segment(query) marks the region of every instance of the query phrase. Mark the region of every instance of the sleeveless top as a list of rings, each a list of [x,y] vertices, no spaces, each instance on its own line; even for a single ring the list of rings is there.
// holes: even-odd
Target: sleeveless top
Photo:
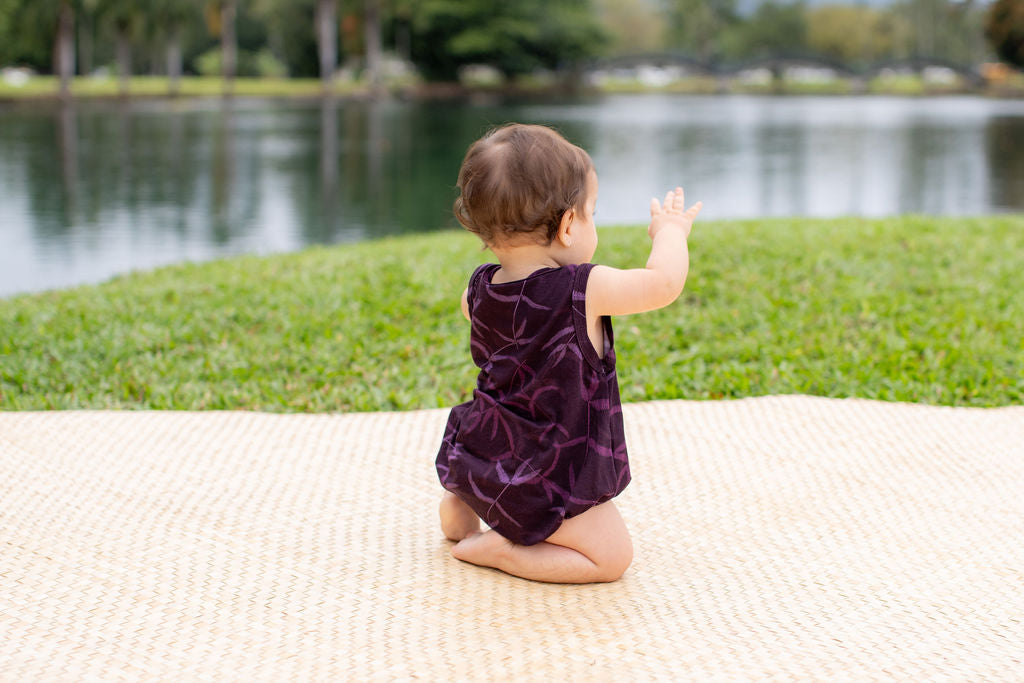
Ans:
[[[538,544],[558,529],[562,522],[618,495],[630,481],[617,379],[610,317],[602,317],[607,351],[600,358],[588,336],[585,311],[586,286],[593,263],[542,269],[519,281],[491,283],[499,264],[485,264],[474,271],[468,287],[472,358],[481,371],[471,400],[452,408],[435,466],[442,485],[468,504],[489,526],[516,544]]]

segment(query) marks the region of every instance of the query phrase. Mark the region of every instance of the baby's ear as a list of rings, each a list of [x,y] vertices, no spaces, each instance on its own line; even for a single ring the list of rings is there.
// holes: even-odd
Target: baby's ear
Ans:
[[[561,218],[557,234],[557,238],[563,246],[567,247],[571,246],[573,241],[569,233],[570,228],[575,216],[575,212],[572,207],[564,212]]]

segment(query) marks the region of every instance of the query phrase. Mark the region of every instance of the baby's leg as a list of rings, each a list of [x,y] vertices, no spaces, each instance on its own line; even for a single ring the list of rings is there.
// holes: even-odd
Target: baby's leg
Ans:
[[[566,521],[546,541],[530,546],[515,545],[494,531],[473,535],[453,546],[452,553],[456,558],[475,564],[496,568],[513,575],[533,580],[560,583],[585,583],[615,581],[625,572],[632,560],[632,543],[627,529],[616,507],[610,500]]]
[[[442,529],[445,535],[449,540],[460,541],[470,535],[479,531],[479,518],[470,507],[450,491],[446,491],[441,501],[439,510]]]

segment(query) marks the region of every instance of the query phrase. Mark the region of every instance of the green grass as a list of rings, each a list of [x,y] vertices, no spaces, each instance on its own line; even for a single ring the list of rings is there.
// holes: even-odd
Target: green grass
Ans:
[[[237,78],[232,93],[241,97],[315,97],[322,94],[322,85],[319,79],[279,78]],[[637,80],[610,79],[597,90],[604,93],[639,93],[714,94],[719,92],[719,82],[712,77],[692,76],[659,88],[644,85]],[[867,89],[868,94],[899,95],[916,95],[939,94],[962,91],[962,86],[929,86],[917,75],[872,78]],[[54,99],[59,93],[58,78],[51,76],[35,76],[19,88],[0,80],[0,100]],[[117,77],[96,78],[78,77],[72,81],[72,95],[81,98],[111,98],[121,96]],[[779,94],[800,95],[844,95],[854,92],[851,82],[839,79],[821,83],[783,82]],[[188,76],[181,79],[178,97],[210,97],[224,95],[224,83],[221,78]],[[135,76],[129,79],[128,95],[134,97],[163,97],[169,95],[167,78],[158,76]],[[1024,76],[1014,73],[1003,85],[987,90],[1005,97],[1024,94]],[[775,94],[775,84],[750,84],[734,81],[726,86],[728,92],[754,94]],[[338,81],[333,87],[334,94],[342,96],[368,93],[366,83]],[[526,77],[515,82],[515,87],[526,91],[551,89],[552,83],[541,79]],[[398,90],[415,86],[413,81],[389,84],[389,89]],[[501,91],[503,86],[479,88]]]
[[[470,234],[444,232],[267,257],[249,257],[122,276],[102,285],[0,299],[0,406],[4,409],[103,408],[248,409],[276,411],[338,411],[404,409],[450,405],[466,398],[476,379],[468,348],[468,326],[459,312],[459,296],[472,269],[489,256]],[[1024,260],[1024,215],[966,219],[910,217],[882,220],[775,220],[698,223],[691,238],[691,272],[683,297],[665,310],[615,319],[620,384],[624,401],[677,398],[702,399],[795,393],[954,405],[991,406],[1024,403],[1024,301],[1019,286]],[[597,261],[617,266],[642,266],[650,245],[643,227],[602,229]]]
[[[312,97],[322,94],[322,82],[317,79],[261,78],[237,78],[234,83],[232,93],[239,96],[274,97]],[[0,99],[27,99],[56,97],[59,93],[59,83],[57,78],[52,76],[36,76],[19,88],[0,81]],[[100,98],[121,96],[117,77],[101,78],[91,78],[79,77],[72,80],[71,91],[75,97]],[[224,80],[216,77],[182,77],[178,96],[189,97],[221,96],[224,92]],[[135,76],[129,79],[128,95],[135,97],[159,97],[168,95],[168,79],[164,77]],[[364,87],[359,84],[339,82],[334,85],[334,93],[340,95],[356,93]]]

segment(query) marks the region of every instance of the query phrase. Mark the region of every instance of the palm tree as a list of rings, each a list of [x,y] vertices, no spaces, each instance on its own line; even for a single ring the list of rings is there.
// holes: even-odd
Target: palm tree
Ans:
[[[381,57],[381,23],[380,0],[365,0],[364,13],[364,21],[366,56],[366,78],[372,89],[376,89],[379,81],[379,73]]]
[[[337,0],[317,0],[315,15],[317,41],[319,50],[320,73],[323,86],[325,92],[329,91],[337,63],[338,4]]]
[[[339,55],[338,35],[339,31],[339,0],[253,0],[252,10],[268,23],[272,23],[287,10],[295,11],[298,6],[303,12],[312,10],[314,18],[314,33],[317,45],[319,61],[319,69],[324,91],[328,93],[337,66]]]
[[[222,72],[225,83],[225,92],[229,94],[232,92],[237,69],[237,46],[236,23],[238,0],[221,0],[221,31],[222,53]]]
[[[28,31],[37,30],[48,24],[55,27],[55,35],[52,47],[53,69],[59,80],[59,92],[62,99],[71,97],[71,82],[76,71],[75,25],[77,12],[82,9],[83,0],[16,0],[4,7],[9,11],[13,11],[14,25],[20,22],[29,27]]]
[[[129,81],[132,71],[132,41],[141,24],[150,3],[137,0],[99,0],[97,4],[97,11],[101,19],[109,23],[114,27],[116,36],[116,60],[118,65],[119,89],[121,95],[128,95]]]
[[[183,26],[188,17],[199,12],[200,7],[196,0],[151,0],[152,8],[151,18],[159,32],[163,34],[166,44],[166,65],[169,82],[168,87],[170,95],[176,95],[180,89],[180,81],[183,71],[183,61],[181,43]]]
[[[224,94],[231,94],[237,70],[237,44],[236,23],[238,0],[205,0],[205,13],[207,26],[212,36],[220,36],[221,44],[221,68],[224,81]]]
[[[56,69],[59,75],[60,85],[60,95],[62,99],[70,98],[70,85],[75,69],[74,25],[75,11],[71,0],[60,0],[57,10],[57,33],[55,51]]]

